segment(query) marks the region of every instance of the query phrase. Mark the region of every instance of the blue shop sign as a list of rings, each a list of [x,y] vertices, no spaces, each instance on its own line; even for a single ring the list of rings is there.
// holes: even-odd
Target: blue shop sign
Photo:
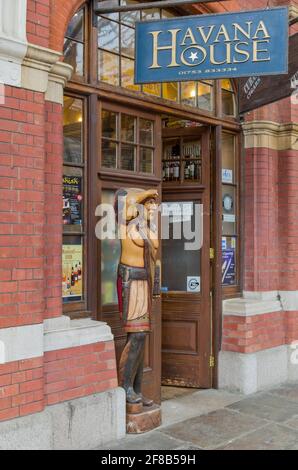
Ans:
[[[156,20],[136,23],[136,50],[135,83],[139,84],[144,83],[178,81],[190,81],[195,80],[280,74],[287,73],[288,67],[288,7],[279,7],[268,9],[220,14],[180,17],[172,19]]]

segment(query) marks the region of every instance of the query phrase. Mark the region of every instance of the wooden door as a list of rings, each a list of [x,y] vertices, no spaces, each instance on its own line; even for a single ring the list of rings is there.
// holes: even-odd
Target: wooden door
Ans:
[[[201,249],[185,250],[185,240],[176,240],[170,235],[170,240],[163,240],[162,285],[162,383],[166,385],[205,388],[211,387],[211,371],[209,365],[211,350],[210,260],[210,133],[209,128],[199,129],[184,129],[165,132],[164,137],[171,139],[172,135],[181,139],[181,147],[185,138],[200,141],[201,149],[200,161],[201,169],[200,176],[197,181],[185,180],[183,174],[183,162],[181,162],[180,181],[164,182],[163,187],[163,203],[186,205],[194,208],[196,203],[202,205],[203,213],[201,221],[192,220],[191,224],[199,224],[203,219],[203,243]],[[189,284],[194,280],[194,290]],[[200,283],[200,291],[196,292],[199,288],[197,283]]]
[[[101,102],[99,112],[101,116],[101,123],[100,140],[103,144],[101,148],[99,178],[99,202],[113,204],[116,189],[130,187],[147,189],[156,188],[161,196],[161,119],[159,115],[145,113],[133,108],[119,106],[115,104]],[[99,249],[100,257],[99,261],[101,301],[99,307],[100,319],[108,323],[112,330],[115,340],[117,362],[119,363],[120,356],[126,341],[126,334],[123,330],[118,309],[116,289],[116,275],[120,252],[120,243],[117,239],[101,241]],[[161,299],[156,297],[153,301],[152,312],[152,330],[147,339],[146,348],[143,387],[143,393],[157,403],[160,403],[161,377]],[[121,161],[124,149],[127,163],[127,145],[135,145],[136,159],[135,171],[126,171],[119,168],[106,168],[107,162],[103,163],[105,148],[108,148],[109,141],[118,150],[117,161]],[[113,138],[104,138],[108,134],[103,132],[104,121],[109,112],[114,120],[110,128],[121,126],[123,121],[127,121],[127,116],[134,117],[136,127],[134,143],[121,140],[125,134],[122,130],[118,131],[113,128]],[[141,171],[140,157],[142,149],[153,150],[153,167],[151,172]],[[153,123],[152,135],[153,141],[142,141],[142,134],[139,127],[147,121]],[[158,256],[160,260],[161,247]]]

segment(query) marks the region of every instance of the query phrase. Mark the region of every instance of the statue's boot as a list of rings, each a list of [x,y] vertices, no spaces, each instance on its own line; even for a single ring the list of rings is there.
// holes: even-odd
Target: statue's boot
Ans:
[[[143,404],[143,406],[148,407],[152,406],[154,402],[152,401],[154,400],[144,397],[141,391],[142,383],[143,379],[144,359],[145,343],[146,335],[143,340],[142,352],[139,359],[138,367],[134,383],[134,389],[135,391],[141,399]]]
[[[131,404],[136,404],[142,402],[142,398],[135,392],[134,387],[134,383],[138,367],[139,359],[142,352],[142,344],[143,342],[142,333],[129,333],[127,343],[122,353],[120,361],[119,374],[120,382],[121,386],[125,389],[126,395],[126,401]]]

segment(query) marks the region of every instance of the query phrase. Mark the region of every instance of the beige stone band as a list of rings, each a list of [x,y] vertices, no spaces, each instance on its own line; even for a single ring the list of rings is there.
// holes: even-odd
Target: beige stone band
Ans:
[[[245,138],[245,148],[266,148],[279,151],[286,150],[298,150],[298,123],[292,123],[280,124],[269,121],[252,121],[254,122],[244,123],[242,126]]]

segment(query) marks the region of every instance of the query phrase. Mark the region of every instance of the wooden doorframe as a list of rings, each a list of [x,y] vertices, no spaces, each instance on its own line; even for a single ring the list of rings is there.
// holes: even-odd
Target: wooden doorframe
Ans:
[[[202,388],[211,388],[212,384],[212,372],[210,366],[209,360],[212,353],[212,318],[210,293],[211,285],[211,266],[207,273],[204,270],[204,266],[210,266],[210,255],[209,248],[212,242],[210,236],[211,217],[210,210],[210,193],[211,185],[210,176],[211,152],[210,143],[211,129],[209,125],[196,128],[188,128],[181,130],[183,136],[195,137],[195,135],[202,135],[203,148],[202,153],[209,157],[202,160],[202,168],[204,177],[201,184],[195,183],[189,183],[182,185],[173,182],[163,187],[163,201],[202,201],[204,208],[204,240],[207,240],[207,246],[202,250],[201,265],[201,269],[202,285],[207,286],[202,293],[202,297],[198,300],[195,294],[181,292],[169,293],[168,297],[164,294],[164,301],[175,304],[175,299],[178,304],[175,308],[175,316],[178,320],[180,316],[180,310],[176,310],[183,300],[187,306],[190,302],[203,306],[206,305],[208,309],[208,315],[199,315],[200,321],[200,325],[198,333],[198,339],[201,354],[200,361],[200,365],[198,369],[198,377],[195,378],[193,383],[198,382]],[[166,129],[163,133],[163,138],[169,138],[177,136],[177,129]],[[167,384],[183,386],[183,381],[180,379],[166,382]],[[185,386],[196,386],[191,384],[191,381],[187,380]],[[172,363],[171,362],[170,356],[168,364]],[[191,296],[195,297],[191,301]]]
[[[222,172],[222,154],[221,150],[222,134],[222,126],[218,125],[212,128],[211,141],[211,188],[210,193],[211,201],[211,245],[214,250],[214,259],[212,260],[211,273],[212,311],[211,309],[212,321],[212,355],[214,358],[214,366],[212,369],[212,388],[218,388],[218,366],[219,352],[221,348],[222,328],[222,302],[223,298],[222,285],[222,204],[221,192]]]

